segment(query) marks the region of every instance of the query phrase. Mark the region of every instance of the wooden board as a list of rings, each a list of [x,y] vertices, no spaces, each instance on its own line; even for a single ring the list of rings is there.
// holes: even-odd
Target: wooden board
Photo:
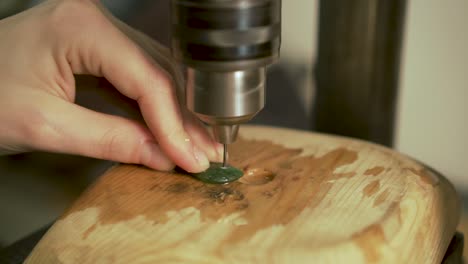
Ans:
[[[138,166],[120,165],[111,169],[83,194],[70,210],[59,219],[39,243],[28,258],[26,263],[432,263],[440,263],[457,226],[459,215],[459,202],[453,187],[445,178],[409,158],[383,147],[355,140],[286,129],[244,126],[241,131],[241,139],[230,147],[231,164],[244,170],[245,174],[240,181],[226,185],[208,185],[182,174],[157,172]]]

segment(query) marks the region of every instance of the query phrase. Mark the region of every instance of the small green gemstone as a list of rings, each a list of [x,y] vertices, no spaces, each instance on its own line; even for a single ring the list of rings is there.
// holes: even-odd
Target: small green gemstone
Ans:
[[[209,168],[207,170],[200,173],[196,173],[192,174],[196,178],[206,183],[210,183],[221,184],[231,182],[236,180],[243,176],[243,172],[237,168],[229,166],[223,168],[222,163],[211,163]]]

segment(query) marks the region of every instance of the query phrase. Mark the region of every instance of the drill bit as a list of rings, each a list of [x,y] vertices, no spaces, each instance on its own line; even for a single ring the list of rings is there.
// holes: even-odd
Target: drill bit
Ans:
[[[227,165],[227,144],[223,144],[224,149],[223,156],[223,166],[221,166],[225,168]]]

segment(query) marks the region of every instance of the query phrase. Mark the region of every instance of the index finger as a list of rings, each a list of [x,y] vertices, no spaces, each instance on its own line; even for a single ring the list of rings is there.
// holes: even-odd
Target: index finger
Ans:
[[[124,95],[137,101],[147,124],[162,149],[177,165],[190,172],[198,172],[206,169],[209,165],[206,155],[192,142],[183,125],[183,119],[179,107],[172,78],[157,65],[155,61],[119,30],[96,8],[96,12],[91,19],[92,29],[81,30],[79,35],[75,36],[70,49],[67,53],[67,57],[74,73],[89,73],[99,76],[103,76],[107,79]]]

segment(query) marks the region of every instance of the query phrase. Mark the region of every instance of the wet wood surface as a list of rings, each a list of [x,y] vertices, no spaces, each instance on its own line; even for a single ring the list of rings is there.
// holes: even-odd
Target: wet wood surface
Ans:
[[[350,139],[292,130],[267,127],[245,126],[240,132],[241,138],[230,147],[231,164],[242,169],[245,175],[239,181],[225,185],[206,184],[186,175],[174,172],[157,172],[140,166],[126,165],[116,166],[100,177],[52,227],[29,256],[26,263],[341,263],[440,263],[455,232],[459,216],[459,203],[452,185],[442,176],[407,157],[380,146]]]

